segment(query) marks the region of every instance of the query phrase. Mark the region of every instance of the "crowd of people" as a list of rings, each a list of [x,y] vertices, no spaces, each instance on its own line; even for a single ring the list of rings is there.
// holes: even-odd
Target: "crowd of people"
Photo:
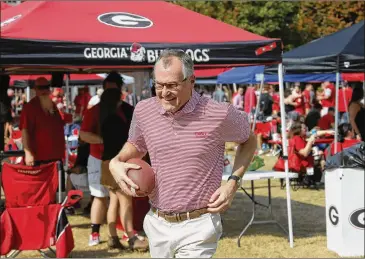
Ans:
[[[89,247],[100,244],[100,227],[106,220],[108,227],[108,247],[146,251],[150,248],[152,256],[167,255],[180,252],[195,256],[197,252],[213,255],[222,230],[218,213],[228,208],[243,174],[250,162],[255,150],[257,155],[262,155],[271,151],[273,156],[279,154],[281,137],[280,100],[277,84],[264,85],[260,94],[259,85],[241,86],[234,93],[229,85],[219,86],[212,92],[194,85],[195,79],[190,58],[183,53],[169,50],[162,53],[155,66],[153,87],[150,94],[144,93],[145,98],[135,106],[128,103],[128,95],[123,89],[123,79],[118,72],[112,72],[105,78],[102,88],[98,89],[95,96],[90,96],[88,87],[78,88],[78,94],[69,109],[73,115],[68,117],[65,111],[66,102],[64,92],[58,88],[51,90],[49,81],[41,76],[35,81],[34,88],[36,96],[27,103],[23,94],[13,90],[8,91],[8,96],[12,98],[13,116],[21,115],[17,124],[22,133],[22,142],[25,153],[25,165],[36,166],[54,161],[65,162],[65,144],[64,128],[66,123],[80,123],[79,142],[75,164],[68,172],[71,176],[87,173],[87,185],[91,195],[90,212],[90,228]],[[296,83],[285,91],[284,107],[288,118],[287,129],[291,154],[299,160],[299,173],[307,174],[310,168],[316,167],[320,172],[312,177],[313,183],[320,183],[325,158],[334,152],[334,143],[315,144],[318,138],[333,138],[334,133],[335,113],[339,114],[339,136],[338,151],[351,146],[364,139],[364,93],[361,87],[351,87],[344,81],[339,92],[339,108],[335,110],[335,88],[332,82],[324,82],[319,85]],[[158,169],[157,185],[159,191],[151,196],[152,211],[147,216],[145,231],[150,240],[135,232],[133,220],[132,196],[125,183],[130,183],[125,173],[129,165],[124,162],[133,157],[143,158]],[[197,244],[195,248],[184,251],[176,246],[168,245],[168,239],[174,238],[167,225],[155,217],[155,211],[163,213],[183,213],[197,211],[202,214],[212,213],[211,219],[214,223],[214,237],[197,235],[196,229],[179,226],[177,236],[191,235],[181,241],[183,246],[187,240],[204,239],[205,245]],[[230,179],[235,184],[220,188],[221,177],[217,177],[223,169],[214,162],[223,159],[222,154],[225,141],[239,142],[233,174]],[[202,182],[187,188],[192,173],[210,172],[210,175],[201,175]],[[62,181],[62,192],[76,187],[72,177],[68,177],[66,186],[65,172]],[[124,230],[124,239],[120,239],[117,233],[118,216]],[[174,183],[172,188],[168,180],[172,173],[183,180]],[[187,170],[193,160],[198,168],[198,172]],[[250,135],[251,125],[256,121],[255,138]],[[187,134],[191,132],[202,133],[194,136],[208,136],[197,139]],[[182,197],[172,201],[170,191]],[[159,236],[151,230],[157,228],[162,231]],[[169,163],[175,164],[174,174]],[[11,130],[4,133],[8,138],[11,134]],[[161,138],[165,136],[168,140],[162,143]],[[169,134],[170,126],[175,134]],[[187,125],[188,130],[178,125]],[[209,224],[203,220],[198,224]],[[14,123],[8,127],[15,127]]]
[[[329,81],[321,83],[295,83],[285,89],[284,96],[285,111],[287,116],[287,131],[289,139],[290,152],[295,152],[302,165],[300,169],[304,175],[308,171],[316,172],[312,182],[307,180],[307,184],[321,184],[326,157],[334,153],[334,143],[327,143],[334,139],[335,129],[335,85]],[[255,131],[257,139],[257,155],[277,155],[281,153],[280,143],[281,137],[280,98],[277,84],[264,84],[260,94],[260,85],[240,86],[233,94],[230,87],[225,85],[216,86],[214,91],[209,92],[207,88],[197,87],[196,90],[202,95],[213,99],[218,102],[231,102],[234,107],[249,114],[252,124],[256,115]],[[364,89],[359,85],[351,86],[345,81],[340,84],[338,111],[338,125],[339,142],[336,147],[338,152],[362,141],[364,134]],[[328,138],[320,144],[319,139]]]

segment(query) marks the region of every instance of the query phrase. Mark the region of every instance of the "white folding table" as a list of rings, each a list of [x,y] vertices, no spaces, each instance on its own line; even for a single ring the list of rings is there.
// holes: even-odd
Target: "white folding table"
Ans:
[[[271,179],[285,179],[286,175],[284,172],[268,171],[248,171],[244,174],[243,181],[251,181],[251,196],[241,185],[241,188],[252,201],[252,215],[250,220],[244,228],[240,234],[238,240],[238,247],[240,247],[240,241],[242,237],[246,231],[251,225],[260,224],[275,224],[279,226],[286,234],[288,234],[287,230],[275,219],[272,210],[271,187]],[[261,204],[255,200],[254,185],[254,180],[261,180],[266,178],[268,181],[268,204]],[[256,205],[264,207],[269,210],[270,218],[269,220],[255,220]],[[292,179],[297,178],[299,174],[293,173],[289,173],[289,178]],[[228,180],[229,174],[224,173],[221,180]]]

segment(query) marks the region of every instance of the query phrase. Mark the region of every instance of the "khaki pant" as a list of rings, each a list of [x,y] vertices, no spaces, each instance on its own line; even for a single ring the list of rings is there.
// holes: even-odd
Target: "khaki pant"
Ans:
[[[149,211],[144,220],[144,230],[149,240],[150,251],[151,257],[156,258],[211,258],[214,254],[217,248],[217,244],[222,234],[222,229],[221,218],[219,214],[212,214],[208,213],[203,215],[198,218],[176,223],[171,223],[158,216],[151,211]]]

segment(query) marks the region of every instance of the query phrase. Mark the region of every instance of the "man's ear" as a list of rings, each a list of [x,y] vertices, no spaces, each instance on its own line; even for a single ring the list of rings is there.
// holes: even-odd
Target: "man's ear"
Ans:
[[[194,85],[196,81],[196,79],[195,75],[192,75],[189,80],[190,80],[191,84]]]

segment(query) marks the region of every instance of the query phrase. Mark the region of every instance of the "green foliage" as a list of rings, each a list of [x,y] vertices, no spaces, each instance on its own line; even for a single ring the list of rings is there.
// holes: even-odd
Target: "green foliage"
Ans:
[[[307,42],[315,39],[335,32],[339,30],[350,26],[364,19],[365,1],[348,1],[341,1],[337,2],[329,1],[307,2],[301,2],[297,20],[295,25],[295,29],[301,32],[303,41]]]
[[[306,1],[298,2],[300,1],[174,1],[174,3],[196,12],[203,14],[224,22],[257,34],[271,38],[279,38],[283,41],[285,50],[289,50],[321,36],[326,35],[364,19],[364,11],[365,3],[362,1],[348,1],[339,2],[329,1],[318,1],[314,2]]]

